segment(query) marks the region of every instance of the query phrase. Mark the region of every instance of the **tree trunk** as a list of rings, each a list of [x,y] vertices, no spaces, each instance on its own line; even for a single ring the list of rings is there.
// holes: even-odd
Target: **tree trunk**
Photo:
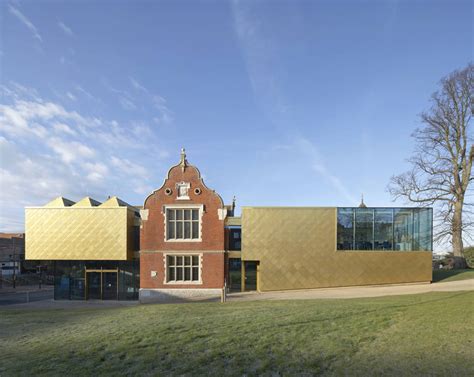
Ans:
[[[454,261],[454,269],[466,269],[466,262],[464,256],[463,250],[462,229],[462,203],[458,201],[454,205],[454,211],[452,223],[452,241]]]

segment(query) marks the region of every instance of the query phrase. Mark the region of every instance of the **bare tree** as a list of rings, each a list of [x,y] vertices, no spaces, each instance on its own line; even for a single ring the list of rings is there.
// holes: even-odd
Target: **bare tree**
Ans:
[[[435,241],[449,238],[452,244],[455,268],[465,268],[466,264],[463,253],[463,237],[467,236],[466,230],[473,224],[470,220],[470,207],[474,204],[469,202],[470,194],[470,184],[474,179],[471,172],[474,155],[471,120],[474,113],[474,65],[470,64],[465,68],[454,72],[441,80],[441,89],[432,95],[432,106],[428,111],[421,114],[422,127],[416,129],[412,136],[416,142],[416,148],[413,156],[408,160],[411,164],[411,170],[400,175],[392,177],[388,189],[394,199],[401,198],[422,205],[435,207],[438,221],[435,230]]]

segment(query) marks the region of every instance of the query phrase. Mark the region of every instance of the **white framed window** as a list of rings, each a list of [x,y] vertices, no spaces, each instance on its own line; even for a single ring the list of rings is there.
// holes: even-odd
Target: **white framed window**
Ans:
[[[200,283],[200,255],[166,255],[166,282],[171,283]]]
[[[202,207],[182,207],[166,206],[165,211],[165,241],[178,241],[197,242],[201,241],[201,225]]]

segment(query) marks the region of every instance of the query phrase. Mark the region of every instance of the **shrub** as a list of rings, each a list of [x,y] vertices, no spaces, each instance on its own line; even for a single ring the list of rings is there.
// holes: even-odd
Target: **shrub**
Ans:
[[[466,260],[467,266],[470,268],[474,268],[474,246],[469,246],[471,247],[464,248],[464,256]]]

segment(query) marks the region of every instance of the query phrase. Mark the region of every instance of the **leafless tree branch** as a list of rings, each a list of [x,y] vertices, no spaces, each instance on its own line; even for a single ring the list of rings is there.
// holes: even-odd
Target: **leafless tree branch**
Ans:
[[[422,206],[434,206],[436,210],[435,219],[435,241],[450,238],[453,248],[453,252],[458,261],[456,267],[461,268],[465,266],[463,255],[463,241],[472,240],[473,216],[474,197],[470,184],[474,179],[472,172],[474,153],[472,119],[474,112],[474,66],[471,62],[466,68],[454,72],[441,80],[440,90],[432,95],[432,107],[420,115],[422,125],[413,134],[416,144],[415,153],[408,161],[412,167],[410,171],[392,177],[388,189],[394,199],[402,198]]]

